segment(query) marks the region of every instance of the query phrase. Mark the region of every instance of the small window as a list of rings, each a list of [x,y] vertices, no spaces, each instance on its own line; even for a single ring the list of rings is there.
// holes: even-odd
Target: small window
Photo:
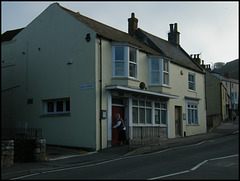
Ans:
[[[56,114],[69,113],[70,111],[70,102],[69,97],[68,99],[64,99],[48,100],[44,101],[45,109],[45,114]]]

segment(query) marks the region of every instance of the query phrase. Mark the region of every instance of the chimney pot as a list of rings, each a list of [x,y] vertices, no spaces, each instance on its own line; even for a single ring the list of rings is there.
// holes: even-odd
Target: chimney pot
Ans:
[[[170,33],[174,32],[173,31],[173,24],[170,24]]]
[[[175,23],[174,26],[174,32],[177,32],[177,23]]]

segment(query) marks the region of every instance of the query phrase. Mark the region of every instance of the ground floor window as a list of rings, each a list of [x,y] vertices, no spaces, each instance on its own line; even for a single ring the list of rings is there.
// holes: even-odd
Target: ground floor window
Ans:
[[[167,122],[167,104],[165,103],[148,101],[144,100],[134,100],[133,98],[132,105],[132,120],[134,124],[148,124],[146,125],[153,124],[166,124]],[[153,113],[153,117],[152,115]]]
[[[167,122],[167,107],[166,103],[155,103],[155,124],[166,124]]]
[[[70,100],[69,98],[66,98],[62,99],[56,99],[46,100],[42,101],[44,102],[44,114],[59,114],[70,113]]]
[[[198,115],[198,103],[196,102],[187,102],[187,123],[190,125],[199,124]]]

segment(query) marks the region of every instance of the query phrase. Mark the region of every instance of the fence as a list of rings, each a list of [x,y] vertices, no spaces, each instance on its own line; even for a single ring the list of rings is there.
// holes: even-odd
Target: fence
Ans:
[[[25,139],[23,140],[29,139],[42,138],[42,128],[2,128],[1,131],[1,138],[2,140],[17,139]]]

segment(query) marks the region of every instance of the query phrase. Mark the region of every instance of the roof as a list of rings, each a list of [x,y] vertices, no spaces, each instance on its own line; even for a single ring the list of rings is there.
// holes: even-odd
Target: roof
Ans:
[[[170,42],[155,36],[139,28],[137,30],[137,36],[140,36],[138,37],[143,38],[143,41],[159,51],[165,56],[171,58],[172,62],[174,62],[178,64],[192,69],[198,71],[203,72],[203,68],[198,65],[197,64],[185,51],[186,50],[182,49],[180,45],[179,46],[175,46],[170,43]],[[151,41],[147,41],[147,39],[144,39],[144,36],[148,38]]]
[[[158,55],[160,55],[160,53],[151,48],[130,35],[129,34],[111,27],[99,22],[87,17],[82,15],[78,12],[77,13],[70,10],[66,8],[61,6],[57,3],[55,4],[57,4],[64,10],[69,14],[82,23],[93,30],[94,31],[99,35],[105,38],[113,41],[124,42],[128,42],[128,43],[137,47],[141,50],[148,53]]]
[[[18,29],[7,31],[1,35],[1,42],[9,41],[13,39],[16,35],[24,29],[25,28],[22,28]]]

